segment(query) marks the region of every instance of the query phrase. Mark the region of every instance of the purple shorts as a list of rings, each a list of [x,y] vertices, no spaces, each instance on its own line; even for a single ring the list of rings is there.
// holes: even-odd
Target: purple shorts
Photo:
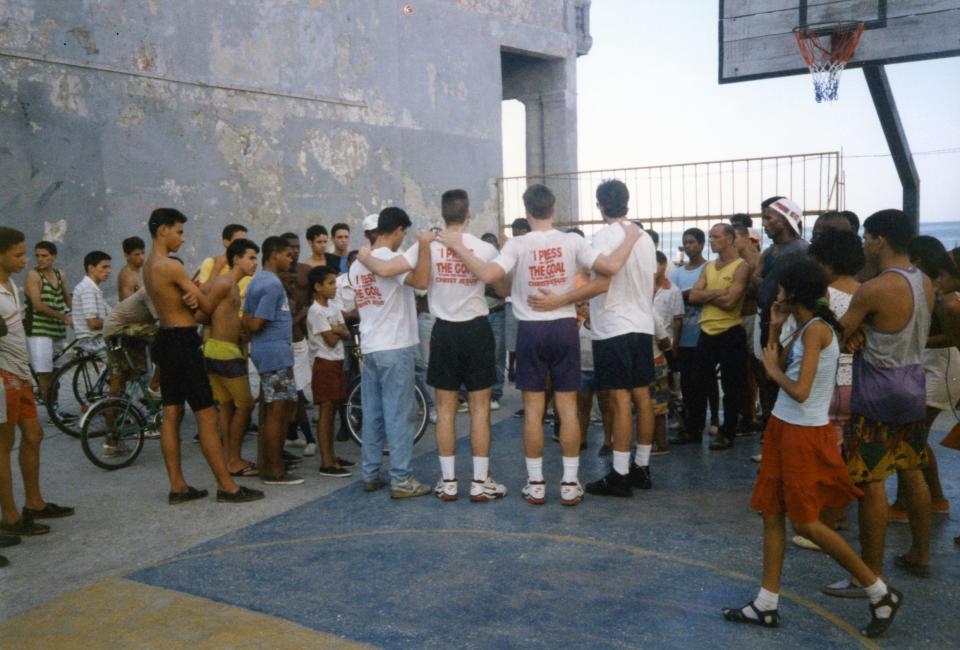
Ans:
[[[551,321],[519,321],[516,354],[516,387],[522,391],[542,392],[547,389],[549,376],[551,389],[559,392],[576,391],[580,389],[580,342],[576,318],[565,318]]]

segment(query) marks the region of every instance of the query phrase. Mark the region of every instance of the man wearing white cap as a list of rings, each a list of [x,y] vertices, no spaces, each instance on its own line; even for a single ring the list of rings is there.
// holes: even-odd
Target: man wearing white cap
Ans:
[[[803,238],[802,220],[803,216],[803,209],[787,197],[775,196],[762,201],[762,225],[766,235],[774,242],[761,255],[759,263],[754,273],[754,286],[759,285],[757,300],[760,318],[760,350],[767,345],[771,308],[777,297],[780,271],[787,266],[796,255],[806,255],[807,243]],[[764,419],[768,416],[774,404],[778,391],[776,383],[765,381],[760,385],[760,396]]]

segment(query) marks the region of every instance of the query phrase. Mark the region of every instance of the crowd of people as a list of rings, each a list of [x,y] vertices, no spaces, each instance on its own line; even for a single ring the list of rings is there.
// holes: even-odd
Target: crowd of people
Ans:
[[[401,499],[433,494],[446,503],[461,496],[455,457],[457,412],[469,413],[472,460],[468,498],[479,503],[507,496],[490,467],[491,411],[498,409],[507,379],[521,392],[526,480],[521,496],[535,506],[549,500],[543,469],[544,423],[550,410],[563,461],[558,502],[576,507],[587,494],[625,498],[652,487],[651,458],[682,444],[702,444],[706,432],[712,453],[731,449],[739,436],[763,433],[758,475],[750,503],[763,516],[763,577],[758,595],[745,606],[722,610],[727,620],[770,627],[779,625],[778,599],[789,517],[798,546],[824,551],[849,574],[822,589],[832,596],[868,599],[871,619],[861,632],[875,638],[891,624],[904,598],[882,578],[886,521],[909,521],[913,543],[894,563],[912,576],[929,577],[931,513],[948,511],[927,436],[937,415],[957,403],[946,369],[960,342],[960,269],[938,240],[916,236],[914,221],[897,209],[877,212],[861,223],[852,211],[822,214],[805,240],[802,208],[787,197],[770,197],[760,205],[762,227],[771,243],[764,251],[750,215],[738,214],[708,230],[684,230],[679,264],[659,250],[659,235],[629,220],[629,192],[623,182],[609,179],[595,190],[602,225],[588,241],[581,231],[554,228],[555,196],[545,185],[531,185],[523,195],[526,217],[515,221],[503,246],[496,234],[472,235],[469,196],[459,189],[441,196],[443,227],[416,233],[411,247],[400,249],[413,223],[403,208],[389,207],[362,220],[365,244],[352,251],[349,225],[310,226],[305,233],[311,254],[302,263],[299,235],[285,232],[254,244],[243,225],[229,224],[222,232],[224,253],[207,258],[193,277],[178,257],[188,218],[173,208],[157,208],[148,219],[150,246],[137,236],[124,240],[116,308],[109,309],[101,287],[111,274],[111,255],[93,250],[83,260],[85,275],[71,293],[53,242],[37,242],[22,298],[12,278],[27,266],[25,238],[18,230],[0,226],[0,385],[5,393],[0,431],[0,500],[4,546],[50,530],[40,520],[73,515],[73,509],[43,500],[39,484],[40,427],[33,395],[31,364],[43,396],[69,327],[86,350],[106,355],[115,393],[133,376],[155,370],[150,384],[164,404],[160,438],[172,506],[208,497],[208,491],[191,486],[181,471],[180,427],[188,404],[197,420],[197,441],[217,483],[216,500],[234,504],[262,499],[265,493],[237,481],[257,476],[263,485],[297,485],[303,457],[287,452],[285,443],[301,438],[305,457],[319,453],[319,473],[329,477],[349,477],[355,465],[335,454],[335,421],[345,424],[347,350],[358,340],[362,354],[362,489]],[[436,430],[439,478],[432,489],[411,473],[417,384],[423,386]],[[583,486],[578,473],[595,400],[598,405],[610,471]],[[22,512],[14,502],[10,459],[15,427],[21,430],[19,459],[26,497]],[[858,500],[860,555],[835,531],[847,527],[845,508]],[[245,460],[241,447],[258,403],[256,460]],[[900,491],[889,506],[883,482],[896,473]]]

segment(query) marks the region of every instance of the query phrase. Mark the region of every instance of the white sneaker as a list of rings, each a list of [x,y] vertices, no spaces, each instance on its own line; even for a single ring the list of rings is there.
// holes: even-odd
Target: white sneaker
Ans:
[[[148,428],[144,430],[144,435],[145,439],[157,439],[161,437],[160,431],[154,429]]]
[[[316,453],[316,443],[309,443],[304,446],[303,455],[306,456],[314,456]]]
[[[822,548],[810,539],[799,535],[794,535],[791,540],[794,545],[800,548],[813,551],[818,551],[822,552]]]
[[[492,411],[496,411],[500,410],[501,406],[499,401],[494,399],[495,400],[491,400],[490,406],[490,410]]]
[[[539,505],[544,504],[546,500],[545,491],[545,481],[532,481],[528,480],[527,484],[522,489],[522,494],[529,504]]]
[[[292,447],[304,447],[308,444],[304,438],[299,437],[294,440],[286,440],[285,446]]]
[[[469,407],[468,402],[464,401],[460,403],[458,407],[457,412],[458,413],[465,413],[469,412]]]
[[[478,502],[485,502],[505,497],[507,493],[507,489],[504,485],[496,483],[489,475],[485,481],[472,480],[470,494],[471,501]]]
[[[442,501],[454,501],[458,499],[458,484],[456,479],[446,480],[441,478],[437,483],[434,490],[435,495]]]
[[[755,463],[760,463],[762,460],[762,453],[759,453],[752,456],[751,457],[751,461]]]
[[[437,420],[437,411],[434,407],[429,410],[429,422],[432,424],[436,424]]]
[[[584,492],[582,485],[578,481],[571,483],[561,483],[561,505],[574,506],[578,504],[583,500]]]

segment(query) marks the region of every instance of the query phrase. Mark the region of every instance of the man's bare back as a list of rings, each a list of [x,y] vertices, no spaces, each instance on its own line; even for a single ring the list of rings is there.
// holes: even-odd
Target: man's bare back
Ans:
[[[169,258],[154,247],[143,268],[144,285],[151,300],[155,306],[161,327],[194,327],[196,323],[193,311],[185,301],[195,302],[199,291],[190,281],[182,264],[175,260]]]
[[[859,290],[868,305],[868,314],[864,320],[879,331],[891,333],[898,332],[906,326],[914,312],[913,293],[907,280],[898,273],[884,272],[863,284]],[[928,308],[932,309],[934,298],[932,283],[924,276],[924,287]]]
[[[210,321],[210,336],[214,339],[239,345],[241,336],[240,303],[240,294],[239,289],[231,274],[225,274],[217,277],[209,286],[210,299],[213,310]]]
[[[120,302],[134,293],[140,288],[141,282],[140,272],[127,265],[122,268],[118,276],[118,295]]]

